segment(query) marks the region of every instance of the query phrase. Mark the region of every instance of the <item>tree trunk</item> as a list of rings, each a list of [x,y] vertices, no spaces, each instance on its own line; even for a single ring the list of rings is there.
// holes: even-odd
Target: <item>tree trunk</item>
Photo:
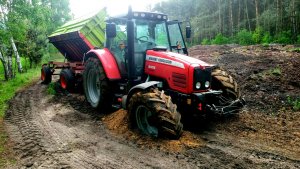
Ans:
[[[13,49],[14,52],[16,57],[16,60],[18,68],[18,72],[21,73],[22,73],[23,69],[22,70],[22,65],[20,59],[20,57],[15,44],[13,38],[12,36],[10,40],[11,40],[11,42]]]
[[[8,56],[7,54],[8,60],[8,76],[11,78],[13,78],[13,74],[12,59],[12,52],[8,52]]]
[[[282,31],[282,0],[277,0],[277,20],[276,29],[276,33],[278,33]]]
[[[227,12],[226,9],[227,6],[225,5],[226,6],[222,9],[224,10],[222,15],[223,17],[222,22],[223,20],[222,24],[223,30],[222,29],[223,35],[226,34],[224,35],[229,35],[228,30],[228,22],[226,12]],[[227,4],[227,0],[224,0],[223,3]]]
[[[240,27],[241,13],[241,1],[239,0],[238,3],[239,1],[238,6],[238,22],[237,20],[238,24],[237,22],[238,31],[240,31]]]
[[[291,0],[291,5],[290,3],[291,7],[291,19],[290,17],[291,21],[292,27],[291,33],[292,31],[292,42],[296,42],[297,40],[297,31],[295,30],[297,30],[296,26],[297,28],[296,21],[296,15],[295,4],[295,0]]]
[[[221,0],[218,1],[219,15],[219,33],[223,34],[222,33],[222,29],[223,30],[222,26],[222,22],[221,11],[222,13],[221,8]]]
[[[232,0],[229,0],[229,11],[230,25],[231,33],[230,31],[231,35],[232,37],[234,32],[233,21],[233,10],[232,6],[233,4]]]
[[[248,27],[248,28],[251,33],[251,25],[249,17],[248,7],[247,0],[244,0],[246,11],[245,10],[247,19]]]
[[[3,55],[2,54],[1,50],[0,53],[0,59],[4,68],[4,76],[6,81],[9,80],[10,77],[9,76],[8,67],[7,62]]]
[[[257,29],[260,25],[259,18],[259,1],[257,0],[255,0],[255,4],[256,14],[256,27]]]

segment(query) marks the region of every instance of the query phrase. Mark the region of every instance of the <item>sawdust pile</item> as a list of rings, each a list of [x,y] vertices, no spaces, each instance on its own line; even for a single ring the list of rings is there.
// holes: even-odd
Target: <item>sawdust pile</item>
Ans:
[[[190,132],[186,131],[185,130],[179,140],[170,140],[166,138],[153,138],[143,135],[140,134],[136,129],[132,129],[130,126],[129,118],[126,110],[121,109],[117,111],[102,118],[103,123],[105,124],[110,131],[116,135],[125,139],[126,140],[134,142],[137,145],[141,148],[157,149],[158,150],[176,152],[180,152],[186,149],[194,148],[203,146],[205,145],[205,141],[201,139],[194,134]]]

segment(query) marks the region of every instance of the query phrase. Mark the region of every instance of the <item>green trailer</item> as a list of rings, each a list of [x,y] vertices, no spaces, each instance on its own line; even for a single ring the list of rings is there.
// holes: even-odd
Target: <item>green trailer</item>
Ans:
[[[49,40],[66,58],[70,62],[77,62],[82,61],[85,53],[92,49],[96,47],[103,48],[105,41],[105,19],[107,16],[106,10],[102,9],[101,11],[94,15],[88,16],[73,20],[65,24],[59,28],[49,36]]]

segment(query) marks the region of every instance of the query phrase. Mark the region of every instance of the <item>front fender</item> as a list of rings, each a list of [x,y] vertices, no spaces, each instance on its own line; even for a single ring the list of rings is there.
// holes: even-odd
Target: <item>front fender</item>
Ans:
[[[103,48],[105,49],[95,49],[91,50],[87,53],[85,58],[84,59],[85,62],[89,57],[97,57],[100,61],[104,69],[106,75],[109,80],[117,80],[121,79],[121,77],[119,69],[116,61],[114,57],[111,53],[107,48]]]
[[[162,82],[156,81],[151,81],[143,83],[137,85],[130,89],[130,90],[127,96],[123,97],[122,102],[124,98],[125,100],[124,104],[123,102],[122,105],[123,109],[127,109],[129,102],[129,101],[133,94],[139,91],[142,91],[147,89],[160,83]]]

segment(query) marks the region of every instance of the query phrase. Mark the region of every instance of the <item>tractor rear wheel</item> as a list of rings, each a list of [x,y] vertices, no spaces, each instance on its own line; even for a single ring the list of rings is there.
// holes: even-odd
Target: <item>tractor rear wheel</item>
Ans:
[[[83,83],[85,95],[87,100],[90,104],[92,107],[97,108],[102,111],[107,111],[110,106],[111,108],[111,99],[110,92],[111,92],[108,84],[108,80],[105,73],[102,65],[99,60],[99,59],[92,57],[91,57],[86,61],[85,66],[85,68],[83,74]]]
[[[239,98],[240,96],[240,91],[237,82],[233,79],[234,78],[225,71],[219,68],[215,68],[212,72],[212,81],[211,88],[214,90],[222,90],[222,96],[226,98],[226,99],[235,100]]]
[[[180,121],[181,117],[180,113],[177,112],[177,108],[176,104],[173,104],[170,96],[165,95],[163,91],[159,91],[158,89],[151,89],[148,91],[141,91],[136,93],[131,97],[129,102],[128,111],[130,115],[131,122],[144,134],[154,137],[158,137],[159,135],[163,136],[164,135],[168,137],[177,139],[181,136],[183,127],[182,123]]]
[[[51,69],[47,66],[43,66],[41,70],[41,79],[43,84],[49,84],[52,80],[52,74]]]
[[[60,73],[60,84],[62,88],[69,91],[73,89],[75,85],[74,86],[75,80],[74,75],[70,69],[63,69]]]

